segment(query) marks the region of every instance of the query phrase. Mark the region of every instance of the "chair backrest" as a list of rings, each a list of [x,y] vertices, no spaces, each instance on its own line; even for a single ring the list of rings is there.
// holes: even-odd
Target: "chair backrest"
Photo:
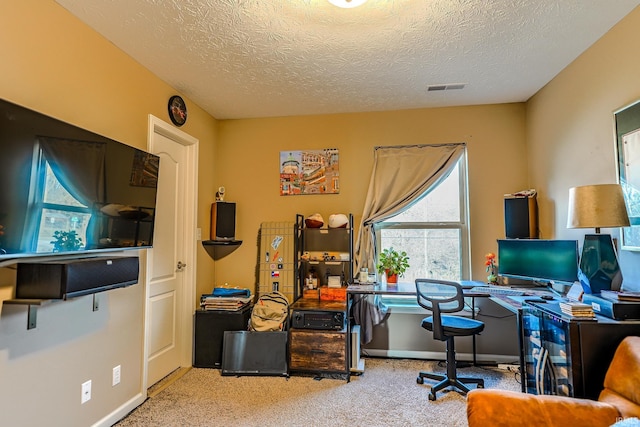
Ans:
[[[444,340],[441,318],[441,313],[453,313],[461,311],[464,307],[464,299],[462,287],[459,283],[455,282],[441,280],[427,279],[415,279],[418,304],[433,313],[433,328],[434,338],[440,340]]]

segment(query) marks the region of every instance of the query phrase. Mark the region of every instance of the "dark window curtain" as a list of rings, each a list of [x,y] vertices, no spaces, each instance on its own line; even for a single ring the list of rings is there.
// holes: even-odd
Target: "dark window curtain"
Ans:
[[[39,137],[38,140],[44,156],[61,185],[78,201],[92,210],[96,208],[95,203],[103,204],[105,199],[105,191],[106,143],[92,142],[46,137]],[[87,228],[86,245],[94,242],[98,233],[95,215],[92,216]]]
[[[91,208],[94,202],[104,202],[105,184],[105,169],[106,143],[90,142],[44,137],[39,137],[39,142],[45,158],[49,163],[54,174],[64,188],[81,203]]]
[[[375,263],[377,256],[374,228],[375,223],[385,220],[403,211],[424,196],[442,180],[446,178],[463,154],[466,146],[464,143],[449,144],[376,147],[374,154],[374,164],[364,208],[354,255],[357,272],[362,267],[368,267],[370,271],[375,271]],[[369,296],[356,299],[353,313],[356,323],[361,325],[361,341],[366,344],[372,340],[372,328],[382,320],[386,314],[386,308],[379,299]]]

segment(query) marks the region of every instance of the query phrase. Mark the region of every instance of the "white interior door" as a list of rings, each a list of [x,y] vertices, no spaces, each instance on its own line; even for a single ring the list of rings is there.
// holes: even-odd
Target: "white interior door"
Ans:
[[[149,150],[160,157],[160,166],[153,247],[147,254],[145,349],[147,365],[146,374],[147,388],[179,367],[191,365],[192,319],[194,307],[195,253],[195,231],[197,167],[197,140],[150,115],[149,124]]]

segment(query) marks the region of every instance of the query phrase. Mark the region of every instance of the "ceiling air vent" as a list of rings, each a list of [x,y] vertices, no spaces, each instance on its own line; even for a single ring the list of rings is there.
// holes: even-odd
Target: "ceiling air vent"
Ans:
[[[429,92],[434,91],[453,90],[462,89],[464,88],[466,84],[464,83],[457,83],[453,84],[446,84],[432,85],[428,86],[427,91]]]

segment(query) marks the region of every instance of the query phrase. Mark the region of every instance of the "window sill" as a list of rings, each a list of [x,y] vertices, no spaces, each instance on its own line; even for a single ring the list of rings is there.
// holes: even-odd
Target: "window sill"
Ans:
[[[393,314],[413,314],[429,316],[431,312],[421,307],[415,302],[412,303],[389,300],[383,300],[383,302],[388,308],[388,313]],[[471,312],[471,308],[465,304],[465,308],[461,311],[454,314],[458,316],[472,317]],[[479,311],[476,306],[476,316]]]

